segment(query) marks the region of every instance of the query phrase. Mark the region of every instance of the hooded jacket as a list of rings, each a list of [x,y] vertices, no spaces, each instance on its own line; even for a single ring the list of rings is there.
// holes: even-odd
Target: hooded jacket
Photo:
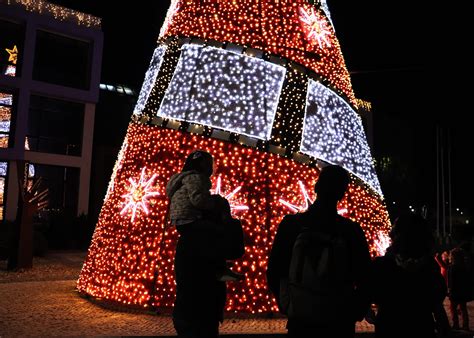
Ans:
[[[166,193],[170,200],[170,214],[169,214],[172,224],[175,224],[177,220],[196,220],[202,218],[202,211],[215,208],[215,202],[211,197],[210,191],[211,185],[210,179],[196,171],[185,171],[172,176],[168,182],[166,188]]]

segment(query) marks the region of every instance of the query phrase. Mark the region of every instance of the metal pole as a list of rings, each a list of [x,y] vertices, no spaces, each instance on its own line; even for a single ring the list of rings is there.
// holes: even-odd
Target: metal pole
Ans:
[[[438,240],[440,236],[440,224],[439,217],[440,213],[439,209],[440,201],[440,189],[439,184],[440,180],[439,165],[439,126],[436,126],[436,202],[436,229]]]
[[[442,130],[441,131],[441,187],[442,207],[442,214],[443,234],[443,239],[447,238],[446,237],[446,217],[445,186],[444,165],[444,136]]]
[[[451,134],[449,129],[448,134],[448,190],[449,216],[449,236],[452,236],[452,194],[451,173]]]

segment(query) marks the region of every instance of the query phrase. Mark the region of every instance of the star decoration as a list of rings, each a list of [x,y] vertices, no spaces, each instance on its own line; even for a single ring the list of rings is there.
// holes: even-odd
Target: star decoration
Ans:
[[[307,191],[305,187],[301,181],[298,181],[298,185],[299,185],[302,196],[303,204],[299,206],[297,206],[285,200],[279,198],[279,202],[289,208],[291,211],[299,213],[299,212],[303,212],[307,210],[309,206],[309,203],[314,203],[315,199],[311,199],[309,196]]]
[[[227,194],[225,193],[221,190],[222,182],[220,175],[217,179],[216,185],[215,189],[211,190],[211,193],[220,195],[228,200],[232,211],[248,210],[249,208],[248,206],[241,204],[236,200],[234,198],[237,193],[241,190],[242,186],[240,186],[236,188],[229,193]]]
[[[318,44],[320,48],[328,47],[332,46],[329,37],[331,36],[331,32],[327,24],[321,17],[317,15],[313,7],[312,7],[307,11],[304,7],[300,7],[299,11],[300,15],[299,19],[303,30],[308,40],[314,45]]]
[[[281,198],[280,197],[279,202],[287,207],[292,211],[297,213],[301,213],[307,210],[309,206],[309,205],[314,203],[316,199],[310,197],[304,185],[301,181],[298,181],[298,186],[299,184],[301,194],[301,198],[304,202],[300,205],[295,205]],[[344,217],[348,214],[348,210],[345,208],[338,208],[338,214]]]
[[[8,61],[15,65],[16,65],[17,61],[18,50],[16,45],[14,45],[13,49],[10,49],[6,48],[5,50],[9,53],[9,57]]]
[[[153,183],[155,179],[158,175],[154,173],[151,178],[147,179],[145,175],[146,167],[144,167],[141,172],[140,178],[137,182],[133,178],[129,178],[129,182],[130,184],[128,193],[121,196],[125,199],[124,203],[125,205],[120,213],[121,215],[125,214],[130,209],[132,213],[131,221],[133,222],[135,218],[137,211],[141,209],[145,214],[149,213],[148,207],[149,203],[149,198],[160,195],[160,193],[152,190],[153,188]]]

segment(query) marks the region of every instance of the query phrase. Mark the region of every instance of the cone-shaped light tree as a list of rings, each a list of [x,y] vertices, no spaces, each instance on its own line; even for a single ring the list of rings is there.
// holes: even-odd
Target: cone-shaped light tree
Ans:
[[[246,274],[244,281],[228,283],[227,311],[260,313],[278,310],[267,288],[265,276],[268,255],[279,223],[285,215],[302,211],[315,199],[313,189],[321,167],[329,163],[341,165],[352,174],[352,182],[346,196],[339,206],[339,212],[361,224],[373,255],[384,248],[390,223],[351,85],[350,79],[325,1],[285,0],[173,0],[164,24],[113,172],[90,248],[77,285],[79,291],[94,297],[141,307],[172,307],[175,295],[173,260],[178,233],[166,221],[168,201],[165,194],[165,185],[172,174],[180,171],[187,155],[194,149],[208,150],[214,157],[216,165],[213,190],[229,199],[234,216],[242,221],[245,233],[246,254],[234,264],[233,270]]]

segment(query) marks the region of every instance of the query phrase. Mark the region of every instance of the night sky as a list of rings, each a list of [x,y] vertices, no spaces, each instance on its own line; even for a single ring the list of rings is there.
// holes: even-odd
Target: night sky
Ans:
[[[439,35],[446,21],[428,11],[420,4],[396,1],[327,1],[348,68],[352,75],[353,86],[356,96],[372,102],[374,111],[374,154],[376,158],[389,157],[396,160],[404,177],[382,180],[382,185],[388,202],[396,200],[419,207],[424,204],[432,206],[436,198],[436,125],[451,133],[452,155],[452,182],[453,206],[473,210],[470,195],[472,190],[471,169],[465,163],[464,155],[472,152],[468,147],[470,140],[470,124],[461,123],[464,112],[460,100],[449,99],[458,88],[445,79],[452,70],[447,65],[451,40],[445,40]],[[139,89],[156,44],[156,40],[170,0],[121,2],[57,0],[53,2],[101,17],[105,39],[102,78],[103,83],[125,84]]]

